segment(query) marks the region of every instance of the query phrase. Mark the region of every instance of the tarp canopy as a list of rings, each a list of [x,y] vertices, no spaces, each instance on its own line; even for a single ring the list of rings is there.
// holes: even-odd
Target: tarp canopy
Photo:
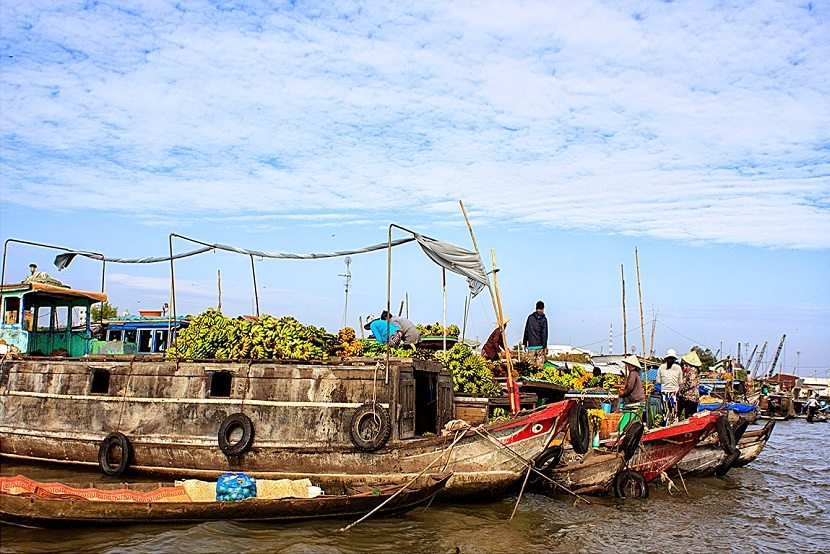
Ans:
[[[466,277],[473,297],[489,284],[488,278],[479,254],[453,244],[433,239],[415,233],[415,238],[427,256],[439,265],[452,272]]]
[[[226,251],[263,258],[278,259],[321,259],[353,255],[375,251],[387,248],[389,243],[382,243],[362,248],[342,251],[319,253],[308,253],[302,254],[251,250],[229,245],[213,244],[182,253],[173,255],[173,259],[180,259],[216,250]],[[59,254],[55,257],[54,264],[60,271],[69,266],[76,256],[82,256],[98,260],[104,260],[111,263],[136,264],[144,264],[164,262],[170,261],[171,257],[167,256],[136,258],[108,258],[87,252],[74,251]],[[392,241],[392,246],[396,246],[413,241],[413,236]]]
[[[106,302],[107,296],[104,292],[87,291],[79,290],[42,283],[36,282],[30,282],[17,285],[3,285],[1,289],[5,294],[7,292],[32,291],[25,294],[38,293],[36,297],[47,298],[55,298],[65,300],[69,300],[77,298],[85,298],[97,302]]]

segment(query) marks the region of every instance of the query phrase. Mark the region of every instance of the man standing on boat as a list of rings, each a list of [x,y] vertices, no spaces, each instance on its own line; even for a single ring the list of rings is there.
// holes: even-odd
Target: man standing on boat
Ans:
[[[657,372],[656,383],[660,385],[665,411],[665,424],[667,425],[677,420],[677,411],[678,393],[682,385],[683,379],[681,367],[677,362],[677,358],[676,351],[670,347],[667,351],[664,361],[659,367]]]
[[[544,365],[547,356],[548,324],[544,311],[544,302],[540,300],[536,304],[536,310],[528,316],[524,330],[523,343],[528,351],[529,361],[541,369]]]

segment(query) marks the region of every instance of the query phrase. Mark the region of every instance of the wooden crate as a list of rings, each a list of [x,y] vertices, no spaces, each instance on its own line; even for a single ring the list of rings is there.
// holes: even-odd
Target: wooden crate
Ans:
[[[610,439],[611,433],[618,433],[619,423],[622,417],[622,413],[610,413],[605,415],[605,418],[602,422],[600,428],[600,439]]]
[[[455,397],[454,402],[455,413],[454,418],[464,420],[472,425],[476,425],[487,422],[489,403],[489,398],[467,397]]]

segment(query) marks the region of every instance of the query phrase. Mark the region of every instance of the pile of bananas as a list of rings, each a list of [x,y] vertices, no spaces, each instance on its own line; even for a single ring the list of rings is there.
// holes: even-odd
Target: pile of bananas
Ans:
[[[434,357],[441,363],[443,367],[451,371],[453,379],[453,387],[455,392],[487,396],[501,396],[502,392],[501,387],[494,378],[488,363],[484,358],[472,352],[469,346],[462,344],[456,344],[449,350],[445,352],[437,352]]]
[[[387,346],[384,344],[380,344],[376,339],[359,339],[362,346],[362,356],[372,357],[385,356]],[[414,353],[413,347],[409,345],[406,345],[399,348],[393,346],[390,351],[390,357],[405,358],[412,358]]]
[[[356,337],[355,331],[351,326],[340,329],[337,335],[336,342],[334,350],[334,354],[343,357],[356,357],[361,355],[363,348],[363,344]]]
[[[269,359],[276,358],[300,360],[325,360],[336,339],[323,328],[302,325],[294,318],[289,316],[278,318],[265,314],[256,321],[228,318],[211,307],[197,317],[190,319],[188,326],[178,331],[174,344],[167,351],[167,359]]]
[[[417,324],[416,326],[422,337],[427,336],[443,336],[445,328],[440,323],[436,322],[435,324],[429,325],[425,325]],[[449,337],[458,337],[460,334],[460,328],[454,324],[446,326],[446,335]]]

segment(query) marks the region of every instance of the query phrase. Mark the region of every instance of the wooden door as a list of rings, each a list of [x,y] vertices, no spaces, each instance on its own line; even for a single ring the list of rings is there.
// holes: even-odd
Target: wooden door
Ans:
[[[446,423],[453,419],[454,413],[452,379],[450,375],[442,373],[438,375],[437,384],[437,408],[438,412],[436,418],[437,428],[436,432],[440,432]]]
[[[415,436],[415,379],[407,375],[401,375],[399,382],[398,415],[398,422],[399,438],[403,439]]]

